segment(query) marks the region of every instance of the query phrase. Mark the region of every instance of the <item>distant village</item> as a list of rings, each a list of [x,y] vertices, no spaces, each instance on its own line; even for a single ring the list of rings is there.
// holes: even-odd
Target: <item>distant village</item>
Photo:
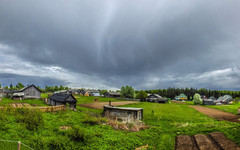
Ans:
[[[156,90],[139,91],[135,91],[130,85],[125,87],[131,89],[127,92],[133,91],[135,93],[130,93],[124,94],[122,90],[112,91],[105,90],[87,89],[73,89],[66,87],[61,86],[56,88],[56,86],[52,87],[45,86],[45,89],[41,89],[33,84],[28,86],[24,87],[24,85],[20,83],[13,88],[0,88],[0,97],[6,97],[10,98],[14,100],[33,99],[41,99],[41,92],[51,93],[46,101],[49,105],[54,106],[70,104],[69,108],[75,108],[77,101],[74,97],[74,95],[86,96],[103,97],[109,97],[128,100],[140,101],[145,102],[166,103],[170,100],[181,101],[192,101],[194,92],[191,97],[183,93],[176,95],[172,98],[166,97],[166,94],[163,96],[159,94],[156,94]],[[225,91],[218,91],[217,95],[222,95],[218,97],[215,97],[217,91],[213,91],[213,95],[208,95],[212,92],[209,90],[207,91],[208,96],[201,94],[202,105],[216,105],[227,104],[231,103],[234,99],[231,95],[227,94],[222,94],[232,92],[235,97],[240,94],[239,92]],[[22,87],[20,90],[16,88]],[[160,89],[157,93],[161,93]]]

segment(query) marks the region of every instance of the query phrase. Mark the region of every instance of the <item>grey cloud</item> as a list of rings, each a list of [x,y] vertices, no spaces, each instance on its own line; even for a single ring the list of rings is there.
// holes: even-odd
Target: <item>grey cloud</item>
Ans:
[[[238,40],[240,38],[238,29],[240,25],[239,17],[240,11],[240,2],[236,0],[230,1],[210,1],[193,2],[189,0],[179,1],[158,1],[154,0],[146,1],[128,1],[124,0],[118,1],[79,1],[73,0],[66,2],[61,0],[57,3],[53,1],[36,1],[24,0],[20,2],[2,0],[0,3],[0,42],[15,47],[17,56],[22,58],[35,64],[52,65],[56,65],[65,68],[74,72],[99,77],[109,85],[116,87],[120,87],[121,85],[130,84],[138,88],[144,88],[152,78],[166,78],[165,82],[155,81],[152,88],[159,88],[167,86],[180,86],[176,83],[184,83],[188,81],[184,77],[189,74],[200,74],[208,71],[234,67],[240,65],[237,61],[240,54],[238,51],[240,47]],[[192,85],[197,87],[202,86],[202,84],[191,80]],[[174,80],[168,80],[168,76],[175,76],[179,78]]]
[[[32,76],[28,76],[13,74],[4,73],[0,73],[0,82],[2,86],[9,86],[11,82],[14,86],[15,85],[20,82],[21,83],[25,85],[28,85],[33,84],[37,85],[41,87],[45,87],[46,85],[50,86],[61,85],[65,85],[69,84],[64,81],[55,79],[48,77],[42,77]]]

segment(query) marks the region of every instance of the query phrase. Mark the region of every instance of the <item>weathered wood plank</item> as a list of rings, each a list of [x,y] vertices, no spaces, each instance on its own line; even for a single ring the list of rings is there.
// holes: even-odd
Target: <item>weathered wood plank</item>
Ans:
[[[199,150],[218,150],[218,149],[215,144],[211,142],[211,140],[206,136],[208,135],[204,135],[200,134],[198,135],[194,135],[194,137],[198,146]]]
[[[176,145],[175,149],[178,150],[197,150],[197,148],[191,137],[187,135],[180,135],[176,137]]]
[[[214,141],[224,150],[240,150],[240,147],[232,141],[228,139],[225,135],[219,132],[213,132],[215,133],[210,133],[209,135],[213,140]]]

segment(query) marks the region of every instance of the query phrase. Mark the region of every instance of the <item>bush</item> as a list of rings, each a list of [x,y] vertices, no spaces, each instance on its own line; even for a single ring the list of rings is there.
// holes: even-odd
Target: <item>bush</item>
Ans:
[[[194,95],[193,103],[194,101],[194,104],[202,104],[202,100],[200,95],[197,93]]]
[[[146,100],[144,99],[148,96],[147,92],[144,91],[140,91],[137,96],[137,98],[141,100]]]
[[[234,99],[234,103],[238,104],[239,100],[240,102],[240,97],[237,97]]]
[[[26,128],[29,130],[35,130],[40,126],[44,124],[43,115],[42,117],[42,112],[39,112],[41,111],[35,109],[21,108],[16,108],[15,114],[16,112],[17,120],[18,122],[26,124]]]
[[[79,126],[76,126],[72,127],[70,130],[69,128],[68,135],[71,139],[75,141],[82,142],[84,143],[86,141],[87,137],[87,132],[84,130],[85,129]]]

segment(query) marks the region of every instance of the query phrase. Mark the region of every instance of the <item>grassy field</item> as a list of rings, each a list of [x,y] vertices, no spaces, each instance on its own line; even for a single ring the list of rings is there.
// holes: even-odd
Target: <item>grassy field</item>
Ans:
[[[229,112],[233,114],[238,114],[238,111],[237,111],[240,106],[240,103],[232,103],[234,104],[224,105],[209,105],[205,107],[207,107],[214,108],[222,111]]]
[[[31,105],[38,106],[48,106],[43,100],[39,99],[33,99],[19,100],[14,100],[7,98],[2,98],[2,102],[0,102],[0,106],[7,106],[12,103],[27,103]]]
[[[131,104],[126,106],[144,108],[144,121],[150,128],[139,132],[132,132],[119,130],[115,130],[111,127],[105,124],[107,120],[101,116],[102,114],[102,110],[94,110],[77,106],[77,111],[73,111],[69,110],[60,112],[52,113],[30,112],[21,109],[16,111],[8,110],[0,110],[0,139],[21,141],[35,149],[84,149],[117,150],[134,149],[137,147],[148,144],[150,149],[164,149],[169,150],[174,149],[175,140],[175,136],[183,134],[191,135],[198,134],[207,134],[211,132],[219,131],[225,134],[229,138],[240,145],[240,124],[223,121],[217,121],[208,117],[189,107],[188,104],[177,104],[173,103],[162,104],[142,102],[137,104]],[[85,97],[81,96],[77,97],[78,103],[86,103],[93,102],[94,97]],[[99,98],[99,101],[118,101],[115,99],[103,98]],[[72,128],[68,130],[60,130],[61,126],[69,126]],[[4,103],[5,99],[0,104]]]
[[[99,103],[100,102],[107,102],[112,101],[113,102],[117,101],[121,101],[123,100],[119,100],[115,98],[111,98],[101,97],[90,96],[86,96],[74,95],[74,97],[78,100],[78,104],[88,103],[92,103],[96,101],[94,101],[97,97]]]

